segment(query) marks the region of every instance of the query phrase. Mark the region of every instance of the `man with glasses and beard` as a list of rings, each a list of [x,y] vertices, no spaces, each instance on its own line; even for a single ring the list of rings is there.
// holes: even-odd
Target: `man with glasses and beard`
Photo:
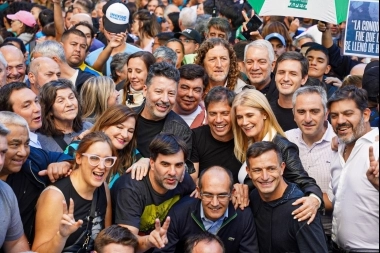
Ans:
[[[332,162],[329,198],[334,205],[332,228],[333,252],[378,252],[379,248],[379,181],[378,168],[379,146],[379,128],[375,128],[371,129],[369,120],[371,112],[368,106],[366,91],[352,86],[346,86],[336,91],[328,101],[328,108],[330,112],[331,122],[334,130],[338,137],[339,143],[338,153]]]

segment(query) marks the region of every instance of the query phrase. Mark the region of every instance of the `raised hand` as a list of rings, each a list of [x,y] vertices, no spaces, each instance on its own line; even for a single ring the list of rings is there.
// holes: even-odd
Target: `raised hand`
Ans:
[[[108,45],[112,48],[114,48],[118,47],[124,43],[125,43],[126,39],[126,33],[120,33],[112,35],[111,39]]]
[[[166,247],[164,246],[168,243],[167,232],[168,229],[170,224],[170,217],[167,217],[165,221],[161,227],[160,220],[158,219],[155,220],[155,230],[153,230],[150,234],[148,238],[149,242],[152,246],[160,249]]]
[[[74,202],[70,197],[70,204],[68,209],[67,205],[65,200],[62,201],[63,207],[63,215],[61,221],[61,223],[59,229],[59,235],[64,238],[68,237],[78,229],[83,224],[82,220],[75,221],[74,216]]]
[[[369,156],[370,166],[368,170],[367,171],[366,175],[371,184],[379,191],[379,160],[376,161],[373,150],[373,146],[369,147]]]

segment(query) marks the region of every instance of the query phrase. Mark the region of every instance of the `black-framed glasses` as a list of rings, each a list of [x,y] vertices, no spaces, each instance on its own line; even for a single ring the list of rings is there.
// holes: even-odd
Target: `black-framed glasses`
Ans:
[[[103,158],[97,155],[89,154],[86,153],[82,153],[82,156],[86,156],[88,159],[89,164],[92,166],[97,166],[102,162],[105,167],[110,168],[114,165],[117,159],[117,157],[105,157]]]
[[[229,200],[230,196],[231,198],[231,193],[227,194],[217,194],[205,193],[201,192],[200,195],[202,198],[208,201],[212,201],[215,197],[219,200],[217,201],[225,201]]]

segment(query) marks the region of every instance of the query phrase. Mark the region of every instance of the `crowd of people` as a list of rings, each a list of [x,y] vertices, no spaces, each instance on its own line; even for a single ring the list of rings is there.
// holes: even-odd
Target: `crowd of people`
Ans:
[[[249,20],[257,14],[246,1],[222,0],[63,0],[0,1],[0,252],[9,253],[32,252],[47,253],[62,252],[133,253],[147,252],[188,253],[379,252],[379,60],[342,55],[346,22],[333,24],[306,18],[274,16],[262,16],[259,30],[246,33]]]

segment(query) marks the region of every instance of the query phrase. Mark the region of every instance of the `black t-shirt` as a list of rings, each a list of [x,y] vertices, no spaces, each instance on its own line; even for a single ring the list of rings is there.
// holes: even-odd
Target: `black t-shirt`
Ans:
[[[132,179],[130,173],[127,173],[119,178],[111,189],[111,193],[115,223],[118,224],[122,224],[139,228],[139,234],[148,234],[155,229],[155,219],[159,218],[162,224],[172,206],[184,195],[188,195],[195,190],[195,185],[191,177],[186,172],[183,182],[178,184],[174,190],[170,190],[164,194],[160,194],[155,191],[152,186],[149,178],[149,174],[140,181]]]
[[[294,122],[294,117],[293,112],[291,108],[283,108],[278,104],[278,100],[276,100],[270,102],[270,105],[277,119],[277,120],[284,132],[298,127],[295,121]]]
[[[165,119],[157,121],[148,120],[139,115],[138,117],[136,130],[137,128],[137,148],[142,155],[142,156],[147,158],[150,157],[149,146],[154,137],[160,133],[164,127]]]
[[[191,157],[191,161],[195,163],[199,163],[199,173],[208,168],[212,166],[220,166],[224,167],[232,172],[234,178],[234,182],[237,183],[238,181],[238,174],[242,163],[237,160],[234,154],[234,141],[233,139],[227,142],[222,142],[217,140],[212,136],[210,128],[208,125],[205,125],[192,130],[193,132],[193,145]]]
[[[65,247],[71,246],[75,244],[80,246],[83,245],[86,236],[82,236],[82,241],[77,241],[86,230],[88,221],[87,218],[89,217],[91,210],[92,200],[87,200],[83,198],[78,194],[73,185],[71,181],[70,177],[68,177],[58,181],[53,185],[61,190],[65,198],[66,203],[70,203],[70,198],[72,198],[75,204],[74,213],[75,220],[82,219],[83,223],[81,227],[69,236],[66,242]],[[107,201],[105,189],[105,185],[103,184],[97,188],[98,194],[97,202],[95,212],[95,216],[93,219],[91,229],[91,239],[89,243],[89,251],[94,249],[93,248],[94,241],[97,236],[101,230],[105,229],[105,217],[107,205]]]

